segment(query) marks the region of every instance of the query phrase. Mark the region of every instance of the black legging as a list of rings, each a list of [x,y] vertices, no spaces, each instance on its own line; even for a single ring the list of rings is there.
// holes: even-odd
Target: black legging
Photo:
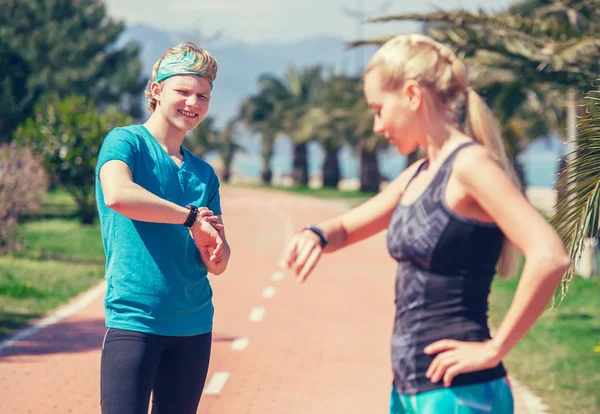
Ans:
[[[197,410],[206,379],[209,363],[212,338],[211,333],[187,337],[169,337],[111,328],[106,333],[102,351],[101,364],[101,405],[103,414],[147,414],[151,391],[153,395],[152,414],[195,414]]]

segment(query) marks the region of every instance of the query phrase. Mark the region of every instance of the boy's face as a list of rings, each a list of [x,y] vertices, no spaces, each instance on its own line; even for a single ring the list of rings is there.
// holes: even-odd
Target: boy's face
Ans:
[[[166,120],[175,127],[183,131],[193,130],[204,118],[208,110],[211,92],[211,88],[209,82],[205,79],[195,75],[178,75],[170,78],[162,83],[162,91],[159,87],[153,88],[157,102],[156,110],[161,111]]]

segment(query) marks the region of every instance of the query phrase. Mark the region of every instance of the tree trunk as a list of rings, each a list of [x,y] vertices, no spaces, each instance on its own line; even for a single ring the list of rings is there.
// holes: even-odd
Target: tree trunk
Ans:
[[[269,156],[269,161],[265,161],[261,176],[263,183],[263,184],[267,185],[267,186],[271,184],[272,176],[272,171],[270,165],[270,158]]]
[[[378,167],[377,159],[375,151],[368,151],[364,149],[361,149],[360,170],[360,190],[366,192],[379,192],[381,177]]]
[[[306,142],[304,143],[296,144],[294,148],[293,162],[292,177],[295,185],[303,186],[307,186],[309,178],[308,169],[307,144]]]
[[[96,206],[91,187],[70,185],[65,185],[65,189],[72,197],[77,208],[77,214],[81,224],[86,225],[94,224],[97,214]]]
[[[95,205],[93,202],[80,202],[78,207],[79,209],[80,222],[84,225],[90,225],[94,224],[97,216]]]
[[[222,153],[223,169],[223,181],[226,183],[230,182],[231,176],[231,171],[233,160],[235,153],[235,152],[232,148],[228,148],[228,149],[223,155]]]
[[[272,172],[271,168],[270,163],[274,150],[273,151],[274,143],[274,136],[263,132],[262,137],[262,149],[263,165],[263,169],[261,175],[262,180],[264,185],[271,185],[272,176]]]
[[[225,183],[229,183],[231,178],[231,165],[224,164],[223,175],[223,180]]]
[[[330,188],[337,188],[340,180],[340,170],[338,156],[338,149],[334,150],[330,150],[326,151],[325,159],[323,166],[323,186]]]

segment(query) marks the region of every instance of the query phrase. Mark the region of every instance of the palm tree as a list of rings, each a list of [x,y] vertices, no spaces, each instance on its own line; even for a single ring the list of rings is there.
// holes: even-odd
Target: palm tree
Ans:
[[[269,164],[273,153],[273,145],[279,136],[285,134],[290,136],[295,143],[292,174],[297,185],[306,185],[308,180],[307,142],[293,138],[303,112],[311,101],[319,84],[321,68],[317,66],[303,69],[299,74],[293,67],[289,68],[283,80],[271,75],[262,75],[259,80],[259,92],[255,95],[248,98],[241,104],[239,119],[253,131],[260,133],[263,141],[262,146],[263,161],[265,166],[263,170],[263,180],[266,184],[270,183],[272,172]]]
[[[263,160],[263,170],[261,176],[264,184],[270,185],[272,177],[272,171],[270,165],[270,161],[272,157],[275,140],[283,129],[284,113],[283,97],[282,90],[279,86],[279,80],[269,75],[263,75],[259,80],[259,89],[258,93],[245,99],[240,106],[237,120],[246,126],[251,132],[260,134],[262,142],[261,145],[261,152]]]
[[[325,151],[325,159],[323,165],[323,186],[333,188],[337,188],[341,177],[338,156],[339,151],[344,145],[352,141],[352,136],[356,126],[354,107],[359,99],[363,99],[361,85],[358,78],[352,78],[342,74],[331,74],[328,78],[324,79],[319,87],[311,105],[302,116],[293,136],[297,142],[307,142],[314,139],[319,142]]]
[[[190,149],[191,152],[198,156],[203,157],[209,152],[219,150],[220,146],[218,138],[219,132],[215,125],[215,118],[208,116],[188,135],[186,135],[185,142]]]
[[[356,120],[354,134],[354,147],[360,152],[360,190],[366,192],[379,192],[382,178],[380,172],[377,157],[377,151],[390,145],[386,138],[373,132],[373,112],[364,98],[357,101],[353,111],[353,115]]]
[[[289,136],[294,144],[294,149],[292,165],[292,179],[296,185],[306,186],[309,180],[308,163],[308,155],[307,146],[312,137],[297,134],[301,121],[303,115],[309,107],[313,104],[319,89],[322,85],[322,76],[321,74],[322,68],[319,66],[305,68],[299,73],[291,66],[288,70],[285,78],[281,84],[286,93],[284,100],[285,111],[284,116],[284,128],[282,132]]]
[[[223,164],[223,168],[222,177],[224,182],[229,182],[231,175],[231,167],[235,153],[244,150],[242,146],[238,144],[236,135],[237,121],[235,120],[230,121],[220,130],[216,128],[214,118],[207,116],[198,127],[194,129],[190,135],[186,136],[186,145],[190,148],[191,152],[200,157],[205,157],[207,153],[214,151],[218,152],[221,157]]]
[[[338,126],[344,118],[346,114],[342,109],[327,109],[321,106],[315,106],[308,109],[302,117],[300,121],[300,125],[295,134],[296,139],[308,142],[311,140],[315,140],[319,142],[325,151],[325,158],[322,171],[323,175],[323,186],[330,188],[337,188],[340,180],[340,170],[339,166],[338,153],[344,143],[339,134]]]
[[[230,122],[219,132],[220,153],[223,163],[223,182],[229,182],[231,177],[231,167],[236,152],[243,150],[243,148],[238,144],[236,132],[237,132],[237,123],[235,120]]]

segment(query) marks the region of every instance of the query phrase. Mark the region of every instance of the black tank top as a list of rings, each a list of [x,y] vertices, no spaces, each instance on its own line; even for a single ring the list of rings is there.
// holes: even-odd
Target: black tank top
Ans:
[[[447,338],[463,341],[483,341],[491,338],[487,322],[488,298],[493,277],[504,239],[503,232],[494,224],[484,223],[459,216],[450,210],[444,199],[445,190],[454,160],[459,150],[475,143],[466,143],[457,147],[442,163],[428,187],[417,200],[409,205],[402,205],[400,201],[391,219],[387,239],[388,249],[392,257],[398,261],[396,281],[396,311],[394,329],[392,337],[392,362],[395,387],[400,394],[415,394],[445,387],[442,381],[434,385],[425,375],[428,368],[434,357],[424,354],[424,347],[436,341]],[[493,368],[456,376],[452,382],[453,386],[478,383],[500,378],[506,375],[503,364]],[[424,161],[408,184],[416,177],[429,161]]]

